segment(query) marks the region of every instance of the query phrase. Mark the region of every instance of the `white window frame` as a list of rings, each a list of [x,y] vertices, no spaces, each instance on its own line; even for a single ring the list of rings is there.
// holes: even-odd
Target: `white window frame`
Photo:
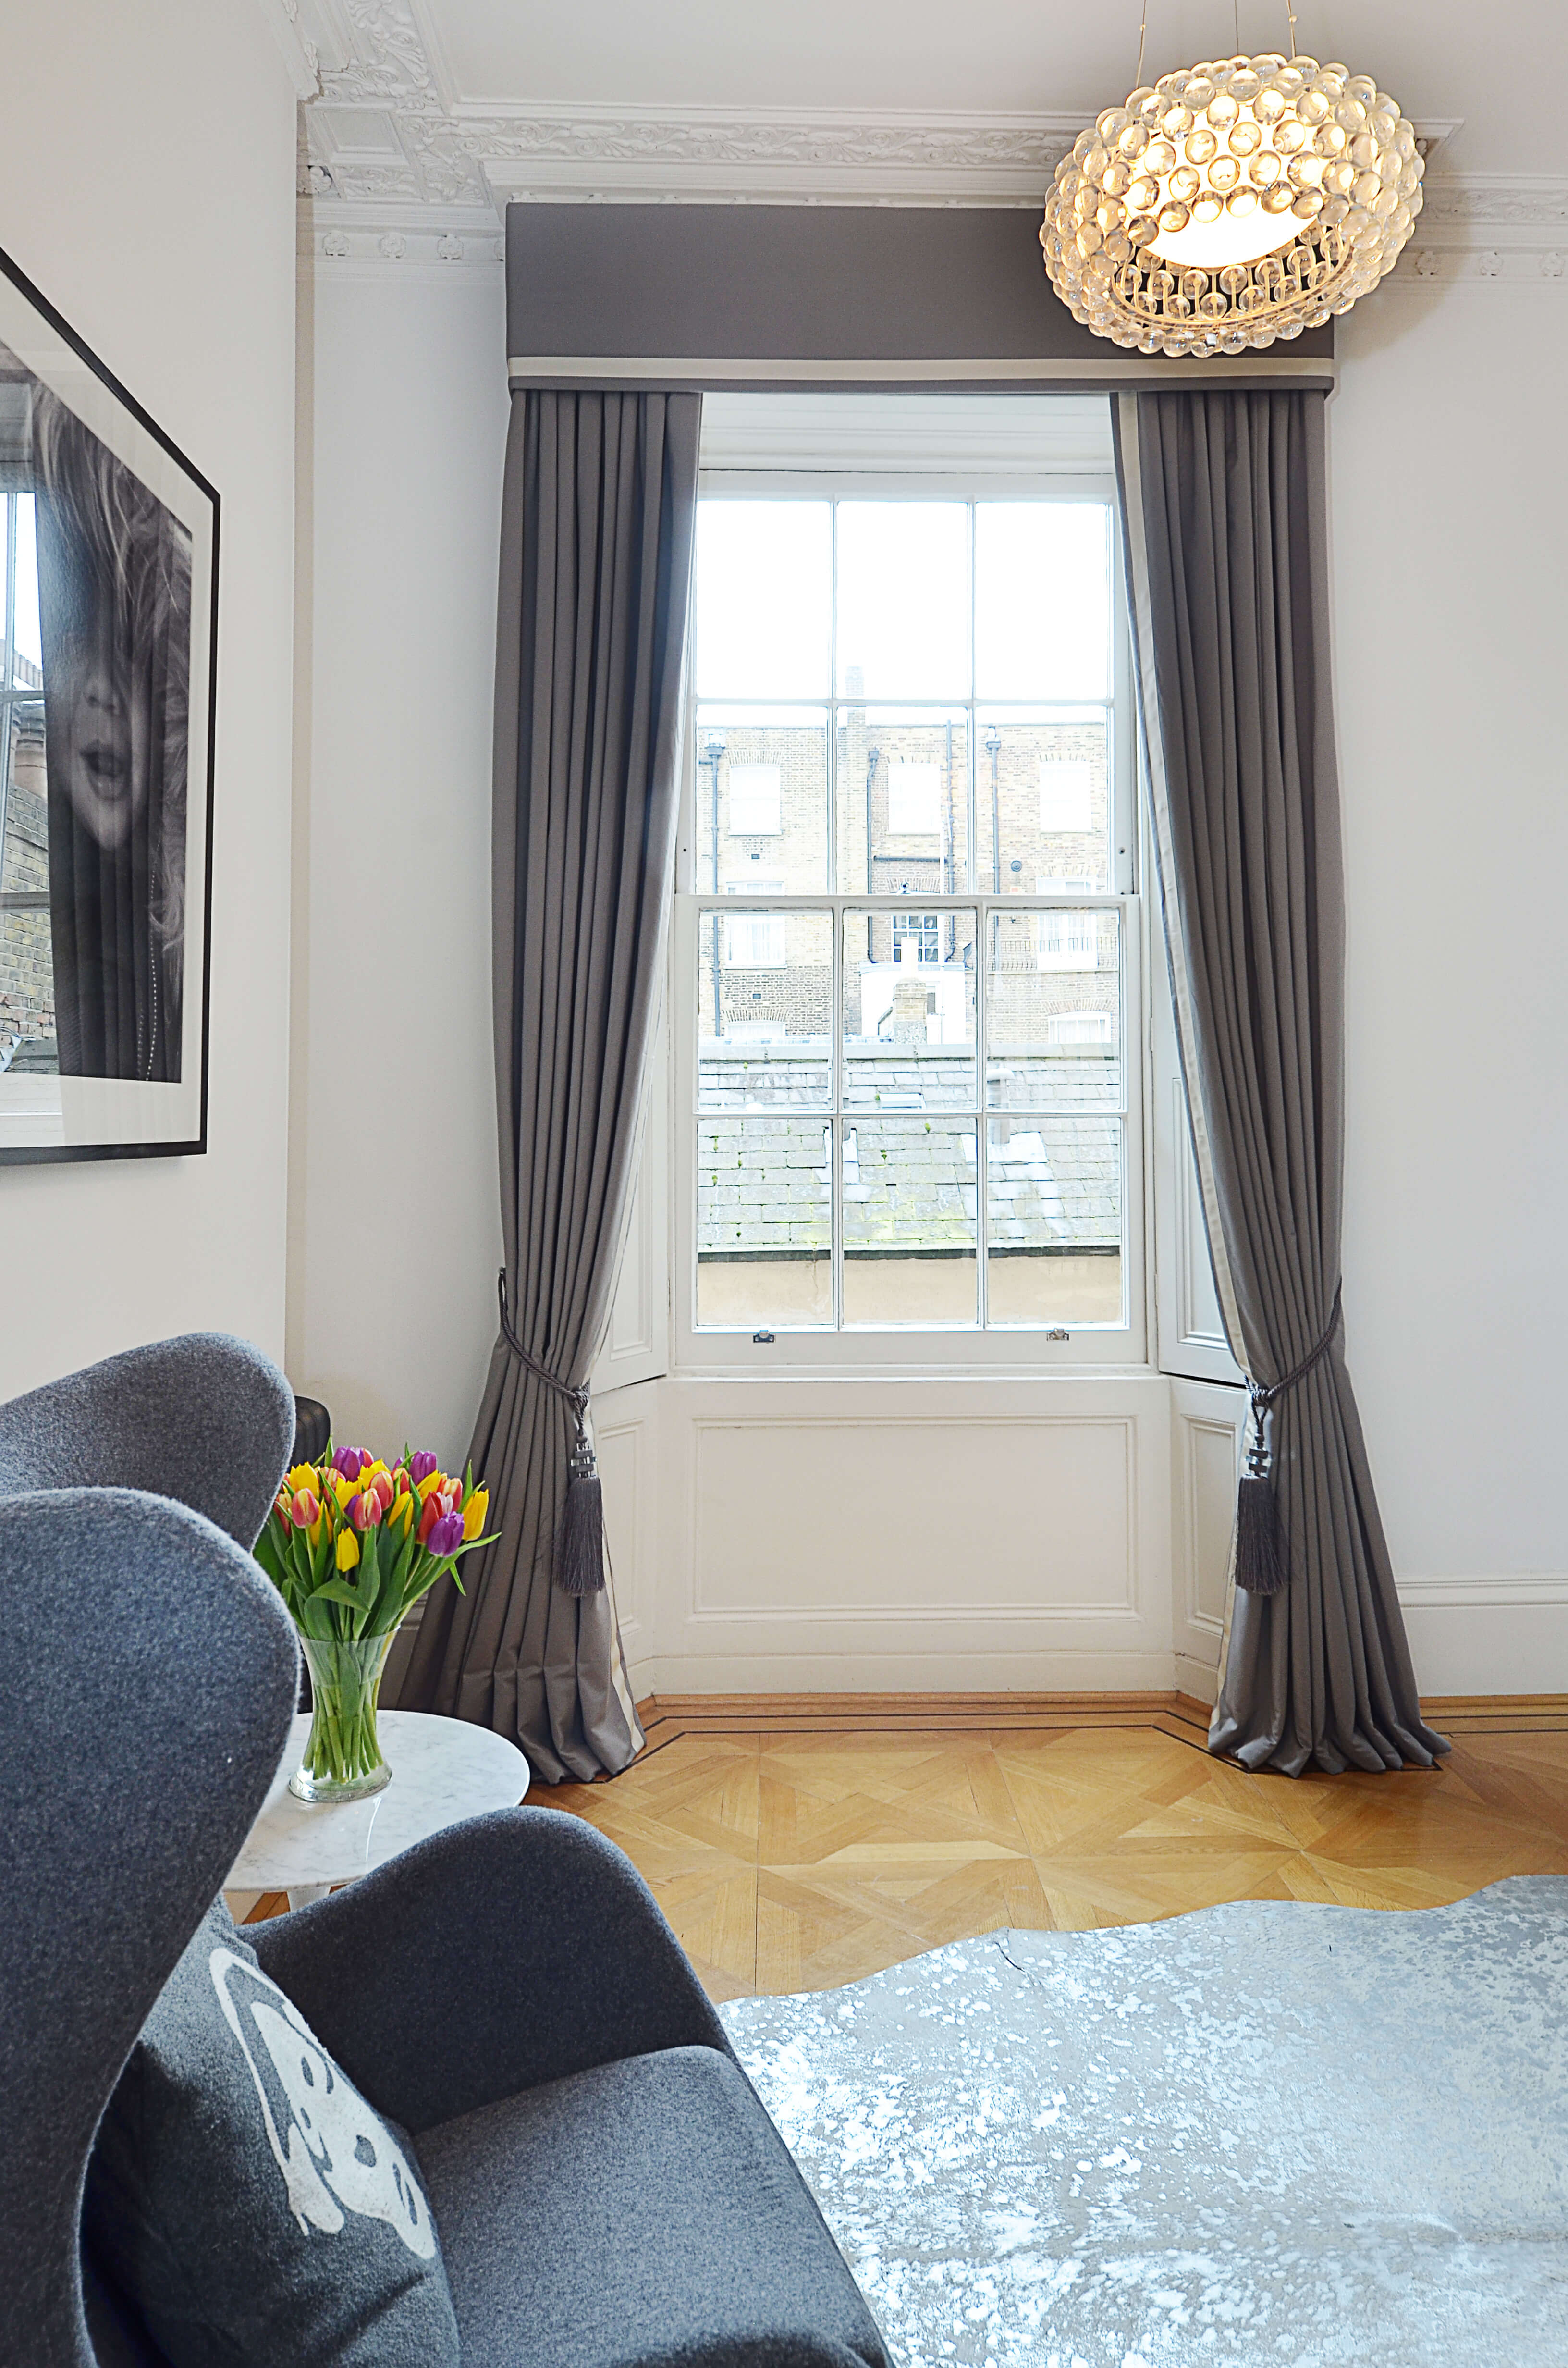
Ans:
[[[1152,1271],[1147,1251],[1145,910],[1136,877],[1138,840],[1131,655],[1120,573],[1119,535],[1111,531],[1112,672],[1108,713],[1108,849],[1112,884],[1102,894],[998,894],[977,886],[965,894],[880,896],[851,890],[770,898],[776,910],[833,915],[835,1108],[808,1115],[830,1130],[835,1170],[832,1218],[835,1307],[842,1304],[842,1195],[846,1145],[865,1113],[843,1107],[845,912],[964,912],[977,916],[977,946],[984,947],[993,912],[1011,917],[1051,907],[1108,912],[1118,916],[1121,976],[1120,1105],[1123,1143],[1121,1190],[1124,1321],[1119,1326],[984,1328],[986,1270],[983,1218],[977,1240],[981,1319],[973,1326],[839,1329],[767,1327],[757,1334],[696,1325],[699,941],[703,913],[722,909],[734,893],[702,885],[699,863],[711,871],[698,813],[695,697],[685,734],[686,769],[672,941],[672,1047],[671,1342],[674,1369],[719,1376],[800,1374],[1096,1373],[1149,1370]],[[702,491],[725,497],[1104,501],[1115,517],[1115,481],[1100,470],[1032,473],[1012,467],[995,472],[703,470]],[[987,1120],[1025,1114],[985,1107],[984,990],[977,981],[977,1208],[988,1205]],[[835,691],[813,702],[828,713],[827,847],[836,848],[836,711],[867,705],[865,696]],[[979,736],[971,727],[968,735],[971,802],[969,844],[971,879],[981,871],[974,825]],[[947,713],[964,701],[881,701]],[[971,712],[1006,707],[1006,700],[971,699]],[[1027,1113],[1040,1123],[1073,1111]],[[749,703],[715,699],[728,709]]]

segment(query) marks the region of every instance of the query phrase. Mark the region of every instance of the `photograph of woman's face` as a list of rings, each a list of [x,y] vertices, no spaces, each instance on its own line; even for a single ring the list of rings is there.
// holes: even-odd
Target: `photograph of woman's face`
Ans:
[[[147,802],[153,727],[147,675],[131,667],[113,631],[73,636],[57,654],[49,693],[63,711],[57,742],[64,790],[78,822],[107,852],[125,846]]]
[[[212,711],[219,494],[0,250],[0,1170],[15,1163],[169,1155],[206,1149],[206,976],[210,920],[207,855],[214,785]]]
[[[59,1074],[176,1084],[182,1077],[187,791],[191,611],[191,535],[157,495],[60,397],[30,376],[25,382],[27,460],[35,539],[46,768],[50,935]]]

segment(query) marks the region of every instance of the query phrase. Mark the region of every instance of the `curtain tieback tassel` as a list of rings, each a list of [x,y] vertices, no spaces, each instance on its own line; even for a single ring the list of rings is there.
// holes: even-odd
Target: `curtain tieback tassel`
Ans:
[[[1278,1382],[1266,1385],[1247,1377],[1253,1435],[1238,1491],[1234,1567],[1236,1587],[1256,1596],[1275,1596],[1286,1587],[1291,1576],[1290,1551],[1272,1476],[1271,1420],[1273,1406],[1315,1368],[1329,1349],[1340,1324],[1341,1292],[1337,1287],[1328,1325],[1309,1354]]]
[[[574,1406],[578,1430],[568,1468],[568,1480],[562,1519],[555,1543],[553,1576],[555,1587],[569,1596],[583,1597],[604,1590],[608,1558],[601,1486],[588,1425],[590,1394],[586,1386],[563,1383],[524,1348],[512,1325],[509,1313],[506,1267],[497,1275],[501,1331],[510,1349],[537,1379]]]

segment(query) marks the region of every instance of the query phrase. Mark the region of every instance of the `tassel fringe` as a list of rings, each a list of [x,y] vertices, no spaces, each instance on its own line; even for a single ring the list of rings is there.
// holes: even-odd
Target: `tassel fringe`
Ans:
[[[591,1451],[581,1447],[572,1459],[571,1473],[555,1555],[554,1585],[566,1595],[581,1598],[602,1591],[605,1586],[605,1531],[601,1485]]]
[[[1238,1491],[1235,1560],[1236,1587],[1255,1595],[1267,1597],[1281,1593],[1290,1577],[1288,1548],[1271,1479],[1250,1474],[1241,1479]]]

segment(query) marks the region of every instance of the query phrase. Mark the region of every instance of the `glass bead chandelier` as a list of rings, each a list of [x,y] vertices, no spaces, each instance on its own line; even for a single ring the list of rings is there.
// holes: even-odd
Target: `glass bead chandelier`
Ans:
[[[1049,278],[1076,320],[1119,345],[1150,354],[1233,354],[1292,337],[1346,311],[1394,266],[1421,208],[1423,164],[1414,127],[1371,77],[1295,53],[1295,13],[1289,11],[1292,54],[1238,55],[1172,73],[1142,86],[1143,36],[1140,39],[1138,88],[1081,134],[1057,171],[1040,234]]]

